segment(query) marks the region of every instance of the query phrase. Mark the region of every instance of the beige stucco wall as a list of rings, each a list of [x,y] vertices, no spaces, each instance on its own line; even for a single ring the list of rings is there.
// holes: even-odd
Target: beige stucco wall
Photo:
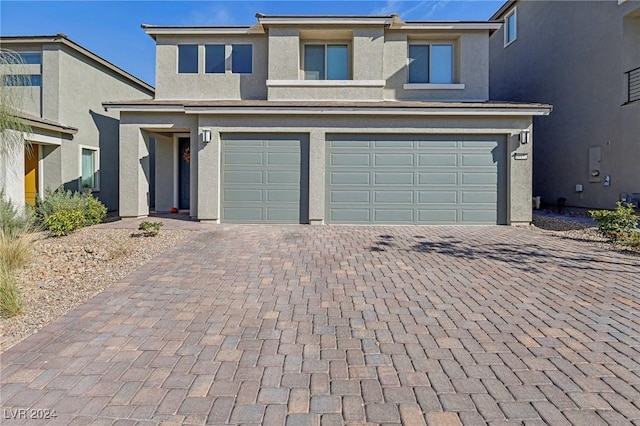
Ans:
[[[157,36],[156,59],[156,99],[163,100],[178,99],[182,100],[211,99],[266,99],[266,86],[268,58],[268,42],[266,36],[252,35],[239,35],[235,36],[168,37],[164,36]],[[253,72],[249,74],[235,74],[228,71],[224,74],[204,74],[205,44],[253,44]],[[177,73],[178,56],[177,44],[198,44],[199,73],[195,74],[181,74]]]
[[[491,81],[491,99],[550,103],[555,108],[549,117],[535,117],[536,143],[534,147],[534,192],[547,202],[554,203],[558,197],[567,198],[567,205],[592,208],[613,208],[621,193],[640,193],[640,168],[637,160],[640,156],[640,102],[623,106],[627,96],[625,71],[640,66],[640,4],[636,1],[628,1],[620,5],[615,1],[573,2],[539,2],[519,1],[517,5],[517,40],[504,48],[504,30],[497,31],[490,39]],[[602,157],[600,179],[590,183],[589,149],[593,147],[601,148]],[[611,186],[605,186],[606,175],[611,177]],[[576,192],[577,184],[583,185],[584,192]]]
[[[442,134],[504,134],[507,138],[509,152],[505,153],[508,175],[506,215],[510,224],[529,223],[531,219],[531,144],[519,145],[517,136],[522,129],[531,129],[531,117],[526,116],[516,117],[497,116],[491,117],[396,117],[392,116],[374,117],[369,115],[353,116],[254,116],[194,115],[123,112],[121,128],[121,156],[127,156],[126,165],[122,165],[121,181],[121,216],[138,216],[147,214],[146,196],[149,180],[134,155],[146,155],[145,129],[172,128],[177,132],[184,132],[186,126],[192,136],[191,215],[202,220],[219,221],[219,172],[220,138],[229,133],[285,133],[308,134],[310,142],[310,188],[309,211],[311,223],[323,223],[325,211],[325,142],[327,133]],[[174,168],[160,167],[156,164],[156,200],[160,199],[160,192],[169,190],[159,187],[157,182],[166,181],[174,174]],[[212,131],[212,142],[204,144],[200,136],[204,128]],[[528,160],[511,160],[515,151],[529,154]]]

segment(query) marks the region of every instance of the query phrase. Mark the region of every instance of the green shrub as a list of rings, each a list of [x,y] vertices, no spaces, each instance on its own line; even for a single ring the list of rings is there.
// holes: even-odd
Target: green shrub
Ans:
[[[20,213],[10,200],[6,199],[3,191],[0,190],[0,232],[2,232],[5,237],[12,238],[17,237],[27,232],[31,232],[35,230],[34,218],[30,210]]]
[[[44,218],[44,223],[49,232],[55,236],[62,236],[67,235],[74,231],[83,227],[86,219],[83,211],[79,209],[62,209]]]
[[[16,279],[12,272],[0,265],[0,313],[3,317],[8,318],[15,316],[21,312],[23,304],[21,295],[17,285]]]
[[[622,242],[638,232],[637,224],[639,219],[635,211],[633,204],[625,204],[618,202],[615,210],[611,211],[607,210],[595,210],[589,211],[590,216],[598,222],[598,232],[606,238],[613,242]]]
[[[138,229],[144,231],[143,234],[146,237],[154,237],[158,235],[161,227],[164,225],[162,222],[154,222],[144,221],[140,224]]]
[[[58,236],[67,234],[85,226],[89,226],[101,223],[107,214],[107,209],[101,202],[92,196],[89,192],[85,193],[66,191],[61,188],[55,191],[47,189],[43,198],[37,200],[36,212],[36,216],[45,226],[51,233]]]

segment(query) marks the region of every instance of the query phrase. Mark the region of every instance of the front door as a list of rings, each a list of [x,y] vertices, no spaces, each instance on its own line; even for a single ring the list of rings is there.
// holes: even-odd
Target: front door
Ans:
[[[38,145],[33,144],[30,149],[25,149],[25,203],[31,205],[35,205],[36,201],[36,196],[38,192],[38,164],[39,158],[38,151]]]
[[[191,159],[190,146],[190,138],[178,138],[179,161],[178,174],[178,195],[179,209],[190,209],[190,163]]]

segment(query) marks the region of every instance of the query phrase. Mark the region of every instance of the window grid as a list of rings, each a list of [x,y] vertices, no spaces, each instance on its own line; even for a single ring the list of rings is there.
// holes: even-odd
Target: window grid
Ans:
[[[304,46],[304,76],[305,80],[349,80],[349,46],[345,43],[306,43]],[[315,57],[316,61],[312,61],[310,53],[314,51],[318,52],[322,49],[321,64]]]
[[[418,84],[426,83],[437,84],[449,84],[453,83],[454,77],[454,48],[452,43],[410,43],[409,50],[408,82]],[[444,66],[444,71],[441,70]]]

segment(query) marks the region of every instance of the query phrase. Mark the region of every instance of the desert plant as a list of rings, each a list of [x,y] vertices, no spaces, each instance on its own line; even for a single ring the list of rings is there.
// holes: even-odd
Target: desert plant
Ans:
[[[5,198],[4,191],[0,190],[0,232],[2,232],[8,237],[17,236],[27,232],[33,231],[35,227],[33,215],[32,215],[30,210],[25,210],[21,214],[11,201]]]
[[[0,231],[0,263],[7,271],[11,272],[27,264],[30,258],[34,241],[35,241],[35,234],[31,232],[27,232],[17,235],[12,235],[3,231]]]
[[[89,193],[72,192],[72,191],[60,188],[54,191],[47,189],[43,198],[37,198],[36,209],[36,216],[42,223],[52,234],[57,236],[66,235],[80,228],[97,224],[102,222],[106,215],[107,211],[106,207]]]
[[[593,210],[589,211],[590,216],[598,222],[598,232],[603,236],[613,242],[622,242],[633,234],[638,232],[638,217],[635,211],[633,204],[629,203],[625,204],[621,202],[617,202],[616,209],[612,211],[608,210]]]
[[[24,135],[31,132],[31,127],[21,116],[25,106],[30,100],[28,91],[17,89],[25,84],[25,80],[30,79],[28,69],[21,55],[16,52],[0,47],[0,155],[22,155],[22,150],[30,151],[31,145]]]
[[[3,317],[8,318],[15,316],[21,312],[23,304],[21,295],[17,285],[16,279],[12,272],[0,264],[0,313]]]
[[[44,218],[44,223],[49,232],[55,236],[62,236],[67,235],[74,231],[83,227],[85,222],[85,216],[83,211],[79,209],[62,209]]]
[[[160,221],[154,222],[144,221],[140,224],[138,229],[143,231],[143,235],[146,237],[154,237],[158,235],[161,227],[164,225],[163,222],[158,222]]]

